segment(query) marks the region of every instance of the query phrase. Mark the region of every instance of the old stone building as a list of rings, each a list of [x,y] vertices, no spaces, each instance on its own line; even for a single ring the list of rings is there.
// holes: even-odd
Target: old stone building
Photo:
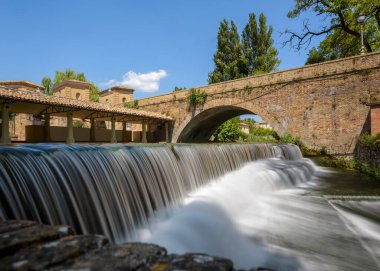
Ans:
[[[25,141],[25,127],[29,125],[42,125],[42,120],[41,116],[34,116],[31,114],[17,114],[11,113],[10,116],[9,128],[12,141]],[[13,89],[24,91],[32,92],[43,93],[45,88],[41,85],[29,81],[24,80],[20,81],[0,81],[0,86]]]
[[[123,86],[114,86],[114,87],[104,90],[99,93],[99,102],[108,103],[112,104],[113,105],[124,105],[124,103],[133,101],[133,94],[134,90]]]
[[[41,126],[45,124],[43,112],[39,115],[27,114],[15,114],[11,112],[10,114],[9,131],[12,142],[23,142],[28,141],[26,130],[30,126]],[[90,101],[90,83],[74,80],[65,80],[52,88],[53,96],[77,100]],[[99,92],[99,102],[108,104],[119,107],[124,107],[126,102],[133,102],[133,94],[134,90],[123,86],[116,86],[109,89]],[[142,142],[141,134],[144,129],[147,134],[148,140],[151,139],[150,131],[154,128],[157,129],[157,124],[152,127],[152,124],[146,123],[121,121],[123,122],[116,122],[116,130],[132,131],[130,141]],[[45,95],[43,86],[27,81],[1,81],[0,86],[10,89],[38,93]],[[51,116],[49,120],[51,127],[67,127],[67,117]],[[91,124],[89,120],[77,119],[73,118],[73,124],[75,128],[90,128]],[[97,129],[111,129],[111,121],[95,121],[95,125]]]
[[[103,103],[107,103],[116,106],[123,106],[128,102],[132,103],[133,101],[133,94],[134,90],[123,86],[115,86],[113,87],[99,92],[99,102]],[[123,125],[125,125],[125,129],[128,130],[132,130],[132,125],[134,131],[141,131],[141,125],[133,125],[130,123],[117,123],[116,125],[116,129],[121,130],[123,129]],[[110,130],[111,123],[109,122],[104,122],[105,127]]]

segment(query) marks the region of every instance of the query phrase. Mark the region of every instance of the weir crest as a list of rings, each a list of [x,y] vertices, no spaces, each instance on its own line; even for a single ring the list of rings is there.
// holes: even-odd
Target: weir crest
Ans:
[[[61,224],[70,225],[76,233],[91,233],[104,234],[118,244],[135,238],[137,228],[147,225],[149,219],[157,212],[180,202],[187,194],[232,171],[241,167],[249,162],[261,159],[278,158],[286,160],[297,160],[302,158],[299,148],[293,145],[248,144],[176,145],[138,146],[106,145],[102,146],[80,145],[75,146],[36,144],[0,148],[0,219],[27,219],[49,224]],[[302,165],[298,171],[306,175],[304,179],[308,179],[313,168]],[[283,174],[290,176],[296,173],[286,169]]]

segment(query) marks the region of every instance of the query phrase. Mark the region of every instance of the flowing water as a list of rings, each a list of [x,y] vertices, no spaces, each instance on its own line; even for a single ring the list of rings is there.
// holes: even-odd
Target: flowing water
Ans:
[[[135,241],[153,242],[166,247],[170,253],[201,252],[231,258],[239,269],[262,265],[278,270],[380,270],[380,199],[376,196],[380,186],[368,180],[370,192],[356,186],[362,176],[353,173],[339,172],[316,166],[309,159],[303,159],[298,148],[292,145],[281,146],[242,144],[220,145],[179,145],[147,147],[114,145],[103,146],[37,145],[0,147],[0,218],[33,219],[44,223],[72,225],[77,233],[103,233],[116,242]],[[356,192],[355,196],[347,195],[341,191]]]

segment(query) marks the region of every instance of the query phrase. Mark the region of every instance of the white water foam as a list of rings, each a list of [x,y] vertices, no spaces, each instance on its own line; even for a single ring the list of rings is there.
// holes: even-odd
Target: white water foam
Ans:
[[[168,251],[174,253],[201,252],[231,258],[237,267],[249,268],[253,266],[263,265],[267,262],[266,256],[273,253],[270,248],[265,248],[245,233],[246,226],[254,224],[257,228],[265,228],[266,223],[265,219],[253,221],[250,215],[257,210],[264,212],[268,205],[261,205],[260,198],[280,190],[292,187],[310,179],[313,168],[307,160],[297,161],[286,161],[279,159],[270,159],[263,161],[251,163],[240,169],[230,173],[193,193],[184,201],[182,205],[162,213],[152,220],[149,229],[141,230],[140,241],[156,243],[166,247]],[[252,235],[252,227],[249,234]]]
[[[305,159],[294,161],[286,161],[279,159],[270,159],[250,163],[238,170],[230,173],[191,194],[182,204],[157,215],[151,222],[149,228],[140,231],[139,241],[156,243],[166,248],[171,253],[201,252],[232,259],[236,268],[248,269],[257,266],[264,266],[279,270],[361,270],[377,270],[376,264],[364,250],[358,238],[348,229],[337,213],[324,197],[312,197],[303,195],[309,181],[313,187],[316,181],[313,175],[315,168],[311,162]]]

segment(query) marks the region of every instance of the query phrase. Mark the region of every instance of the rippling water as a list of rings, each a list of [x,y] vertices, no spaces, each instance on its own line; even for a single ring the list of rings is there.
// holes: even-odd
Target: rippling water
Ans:
[[[280,159],[270,159],[263,161],[253,162],[238,170],[228,174],[191,194],[181,205],[171,209],[152,219],[151,226],[140,231],[140,241],[158,243],[174,253],[201,252],[232,258],[238,268],[249,268],[253,266],[264,266],[279,270],[380,270],[380,202],[380,198],[370,197],[346,197],[342,200],[330,199],[321,195],[312,195],[312,191],[321,185],[320,175],[328,174],[323,168],[315,167],[310,160],[285,161]]]

